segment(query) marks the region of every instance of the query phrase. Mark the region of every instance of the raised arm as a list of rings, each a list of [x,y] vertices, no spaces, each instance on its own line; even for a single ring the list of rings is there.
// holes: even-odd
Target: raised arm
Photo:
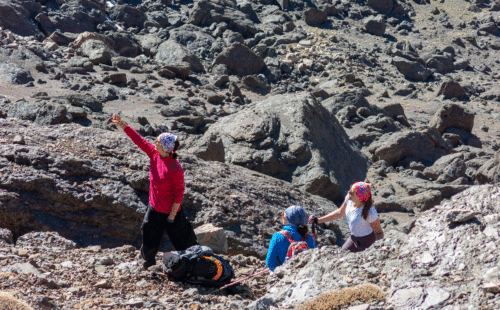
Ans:
[[[112,119],[111,117],[111,122],[117,124],[131,139],[134,143],[150,157],[152,157],[155,151],[155,149],[154,145],[148,142],[137,133],[134,129],[127,125],[127,123],[123,121],[119,115],[115,114],[114,113]]]
[[[336,210],[322,217],[318,218],[318,223],[323,223],[333,221],[345,216],[346,205],[345,201],[344,201],[339,209]]]

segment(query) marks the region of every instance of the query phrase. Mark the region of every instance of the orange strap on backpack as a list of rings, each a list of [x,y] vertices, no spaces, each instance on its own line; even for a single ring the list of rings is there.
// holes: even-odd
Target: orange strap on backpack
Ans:
[[[212,257],[208,256],[201,256],[204,258],[210,260],[216,264],[217,268],[217,273],[212,279],[212,280],[217,281],[222,276],[223,272],[223,267],[219,260],[216,259]]]

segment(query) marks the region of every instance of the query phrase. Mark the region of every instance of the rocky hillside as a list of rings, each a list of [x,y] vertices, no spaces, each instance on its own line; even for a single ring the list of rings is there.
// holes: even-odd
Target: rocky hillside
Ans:
[[[356,306],[360,309],[491,309],[500,307],[496,250],[498,186],[500,182],[500,4],[491,0],[199,0],[0,0],[0,290],[0,304],[17,303],[19,308],[50,309],[104,308],[277,309]],[[364,253],[347,255],[338,249],[348,235],[345,219],[319,227],[319,249],[300,256],[274,276],[262,276],[226,291],[207,290],[171,282],[141,270],[136,263],[140,241],[140,226],[148,201],[148,160],[121,131],[106,121],[115,112],[150,141],[161,132],[173,131],[181,138],[181,161],[186,173],[186,193],[182,204],[194,226],[210,223],[223,228],[228,241],[228,259],[238,268],[237,276],[248,275],[264,266],[263,262],[271,236],[279,227],[279,211],[295,203],[318,215],[334,210],[353,181],[366,180],[374,183],[374,201],[388,237]],[[171,248],[168,239],[161,249]],[[364,288],[372,294],[357,294]]]

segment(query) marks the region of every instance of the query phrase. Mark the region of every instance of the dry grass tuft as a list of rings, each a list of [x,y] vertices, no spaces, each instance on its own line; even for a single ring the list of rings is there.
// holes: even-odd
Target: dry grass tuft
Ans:
[[[379,286],[369,283],[366,283],[325,293],[316,298],[305,303],[298,309],[303,310],[331,310],[338,309],[352,305],[355,301],[360,301],[363,303],[368,303],[374,301],[385,299],[385,294]]]
[[[23,301],[16,298],[9,294],[5,292],[0,292],[0,309],[19,310],[35,310],[30,305]]]

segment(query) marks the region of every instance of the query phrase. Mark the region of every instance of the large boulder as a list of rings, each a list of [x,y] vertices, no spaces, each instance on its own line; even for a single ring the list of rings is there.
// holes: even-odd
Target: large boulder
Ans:
[[[374,35],[378,36],[382,36],[385,34],[386,26],[384,18],[382,15],[375,16],[377,17],[371,16],[369,17],[364,20],[364,26],[367,32]]]
[[[148,34],[139,37],[139,43],[145,55],[150,56],[154,56],[157,54],[158,48],[164,41],[161,38],[154,34]]]
[[[441,134],[445,132],[448,128],[453,127],[460,128],[470,133],[474,125],[474,114],[467,109],[464,105],[456,103],[447,103],[442,106],[434,115],[429,125],[437,129]]]
[[[436,70],[438,73],[445,74],[451,72],[455,70],[454,60],[452,55],[451,54],[445,55],[434,55],[430,54],[426,55],[424,54],[422,58],[425,62],[425,63],[428,68]]]
[[[425,81],[430,77],[430,73],[428,69],[423,65],[420,62],[409,60],[398,56],[393,58],[392,63],[397,67],[398,71],[404,75],[406,79],[418,81]]]
[[[113,50],[121,56],[126,57],[135,57],[139,55],[141,51],[140,46],[136,41],[135,37],[131,33],[121,32],[113,32],[105,36],[109,39],[113,41]]]
[[[500,151],[497,151],[493,158],[492,158],[479,168],[474,176],[475,181],[479,184],[500,183]]]
[[[306,24],[311,25],[313,26],[322,24],[326,22],[328,17],[327,13],[323,10],[316,8],[308,8],[308,9],[304,11],[304,20]]]
[[[187,24],[180,27],[174,29],[170,31],[170,35],[169,40],[174,41],[187,47],[190,52],[194,53],[200,50],[210,50],[215,40],[212,36],[208,34],[201,28],[190,24]]]
[[[142,27],[144,23],[147,19],[147,15],[141,10],[132,6],[128,5],[116,5],[110,9],[108,13],[110,19],[118,22],[122,22],[127,27]]]
[[[251,19],[250,16],[242,12],[237,9],[235,1],[227,0],[202,0],[195,3],[195,4],[189,13],[189,23],[198,26],[207,27],[214,23],[219,23],[224,22],[228,24],[230,29],[239,33],[248,38],[256,34],[258,30],[254,23]]]
[[[183,45],[171,40],[169,40],[164,42],[158,47],[158,51],[155,57],[156,61],[168,65],[173,65],[185,62],[189,63],[191,66],[191,70],[195,72],[203,72],[204,68],[199,59],[193,54]]]
[[[106,20],[106,11],[105,2],[100,0],[69,0],[64,2],[61,6],[48,6],[48,12],[39,14],[36,18],[40,26],[47,35],[49,35],[57,30],[64,32],[79,33],[87,31],[92,32],[97,30],[96,26]]]
[[[351,142],[337,120],[310,94],[303,93],[273,96],[242,111],[224,118],[212,125],[201,139],[189,150],[206,160],[214,160],[238,165],[288,181],[305,191],[331,199],[336,199],[347,190],[352,183],[365,177],[369,162]]]
[[[15,118],[32,121],[40,125],[54,125],[64,123],[69,123],[70,119],[65,106],[57,104],[54,104],[43,102],[32,103],[21,100],[11,106],[8,112],[8,117]]]
[[[30,19],[34,18],[30,16],[30,11],[25,7],[21,1],[13,0],[0,0],[0,27],[4,28],[9,29],[14,33],[23,36],[27,36],[39,34],[41,33],[35,23]],[[41,6],[40,9],[41,12]]]
[[[463,99],[466,94],[466,92],[459,83],[458,83],[454,81],[446,81],[442,83],[438,92],[438,96],[443,95],[445,100],[446,99],[453,99],[451,98]]]
[[[57,126],[39,126],[27,121],[12,119],[0,119],[0,136],[13,137],[17,135],[24,137],[24,145],[8,142],[0,145],[0,201],[2,207],[2,227],[10,229],[15,237],[27,231],[58,230],[65,226],[64,237],[76,242],[80,247],[99,243],[102,247],[114,247],[126,244],[140,245],[140,228],[147,206],[147,197],[149,189],[149,158],[123,133],[71,124],[64,124]],[[264,258],[273,233],[281,228],[275,217],[288,206],[300,203],[309,213],[325,214],[336,209],[335,205],[326,199],[303,192],[286,182],[240,167],[217,162],[206,162],[192,155],[184,153],[179,156],[185,173],[186,188],[182,204],[182,208],[195,227],[210,223],[217,227],[222,227],[227,238],[229,251],[234,254],[240,253]],[[339,239],[348,231],[345,222],[335,226]],[[109,146],[113,146],[113,152],[109,152]]]
[[[88,57],[90,61],[94,64],[102,64],[111,65],[111,60],[113,56],[113,53],[109,46],[104,42],[99,40],[93,39],[89,39],[84,42],[79,48],[78,53],[82,56]]]
[[[322,101],[322,105],[333,115],[335,115],[341,110],[346,107],[351,106],[358,108],[370,108],[370,104],[366,98],[365,93],[359,90],[348,90],[350,91],[345,91],[333,93],[328,99]]]
[[[222,51],[217,57],[214,62],[215,65],[222,64],[226,65],[231,74],[236,74],[242,76],[248,75],[257,74],[263,69],[265,65],[263,59],[246,46],[240,43],[234,43],[234,44]]]
[[[5,64],[0,65],[0,77],[2,77],[8,81],[14,84],[25,84],[34,80],[29,70],[22,68],[12,64],[7,63],[3,63]]]
[[[372,161],[384,160],[390,165],[395,165],[400,161],[407,157],[411,157],[417,160],[425,162],[430,162],[435,160],[450,150],[451,146],[444,141],[438,131],[432,128],[422,128],[418,130],[410,129],[400,131],[392,133],[388,133],[384,135],[370,145],[367,150],[372,156]]]
[[[424,169],[423,173],[431,180],[436,180],[442,183],[452,182],[465,174],[467,167],[465,163],[464,153],[456,153],[447,155],[440,158],[431,166]]]
[[[368,0],[366,4],[376,11],[382,14],[390,14],[393,9],[394,5],[393,0]]]

